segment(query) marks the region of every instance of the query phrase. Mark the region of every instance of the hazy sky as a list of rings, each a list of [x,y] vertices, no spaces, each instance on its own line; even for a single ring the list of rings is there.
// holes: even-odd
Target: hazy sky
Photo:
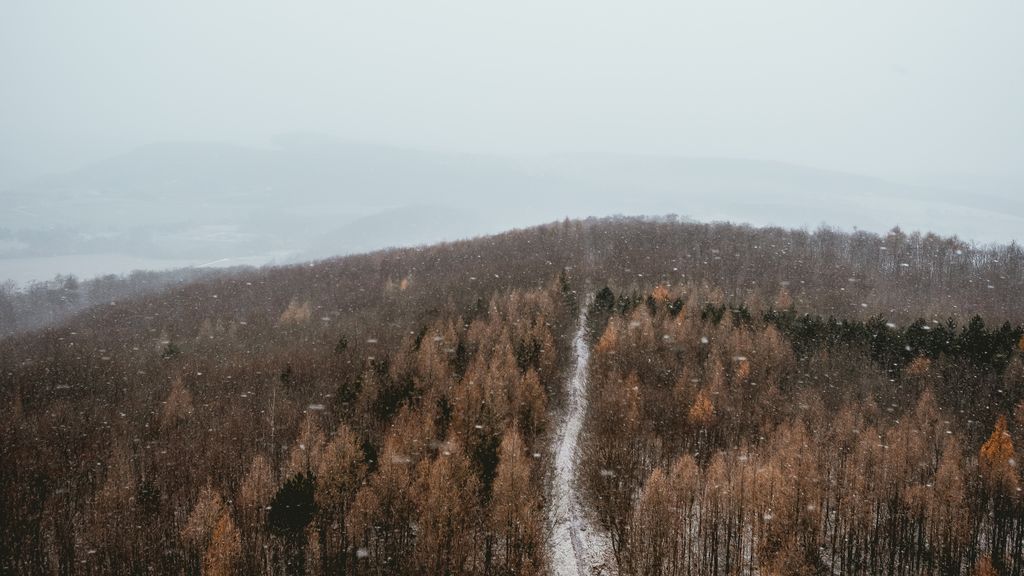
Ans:
[[[413,146],[500,153],[591,151],[765,158],[836,169],[915,178],[945,173],[1022,178],[1024,151],[1024,1],[911,0],[635,1],[567,0],[380,0],[311,2],[88,0],[0,0],[0,155],[0,169],[12,176],[166,139],[261,142],[277,132],[306,131]]]

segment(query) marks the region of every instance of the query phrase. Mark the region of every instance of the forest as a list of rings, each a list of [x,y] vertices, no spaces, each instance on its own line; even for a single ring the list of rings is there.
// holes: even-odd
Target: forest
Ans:
[[[111,274],[81,281],[75,275],[59,275],[48,281],[40,281],[19,285],[13,281],[0,279],[0,338],[55,325],[81,311],[90,307],[165,289],[176,284],[183,284],[227,273],[238,272],[241,268],[222,270],[197,267],[158,272],[137,270],[123,277]]]
[[[552,554],[553,447],[564,426],[577,330],[587,336],[586,402],[575,460],[575,486],[588,518],[609,544],[597,573],[632,575],[1024,575],[1024,501],[1015,445],[1024,440],[1024,252],[1017,244],[981,246],[931,234],[791,230],[638,218],[569,220],[492,236],[415,248],[394,249],[291,266],[197,276],[94,302],[15,333],[0,326],[0,404],[0,574],[562,574],[565,566]]]

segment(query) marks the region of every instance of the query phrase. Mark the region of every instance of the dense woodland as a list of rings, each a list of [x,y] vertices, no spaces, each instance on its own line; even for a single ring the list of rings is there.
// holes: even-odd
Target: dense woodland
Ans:
[[[589,401],[581,448],[579,485],[599,525],[607,530],[620,574],[1024,574],[1024,506],[1014,444],[1024,440],[1024,254],[1017,245],[984,247],[929,235],[811,232],[629,219],[564,222],[475,240],[347,257],[298,266],[234,272],[90,307],[56,326],[0,339],[0,571],[11,573],[324,574],[549,574],[547,506],[552,464],[550,442],[563,401],[578,310],[584,307],[590,332]]]
[[[56,324],[87,308],[100,304],[106,304],[179,285],[240,271],[240,269],[187,268],[160,272],[137,271],[125,276],[108,275],[82,281],[73,275],[59,275],[48,281],[34,282],[21,286],[12,281],[3,279],[3,263],[0,259],[0,338]]]
[[[583,453],[583,484],[602,525],[609,531],[617,561],[625,574],[961,574],[973,566],[991,564],[999,575],[1023,573],[1024,517],[1011,426],[1024,426],[1024,328],[1004,325],[990,331],[978,317],[959,328],[953,320],[935,326],[919,321],[904,328],[882,321],[838,322],[800,316],[786,303],[786,311],[717,307],[701,289],[675,291],[659,285],[646,298],[614,299],[608,291],[594,303],[592,317],[609,316],[590,360],[591,401]]]

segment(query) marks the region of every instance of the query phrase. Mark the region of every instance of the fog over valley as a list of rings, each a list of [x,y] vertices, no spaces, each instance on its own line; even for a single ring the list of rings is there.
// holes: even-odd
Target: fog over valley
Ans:
[[[570,217],[647,214],[792,227],[828,226],[884,232],[896,225],[985,243],[1018,240],[1024,211],[1024,108],[1024,44],[1014,23],[1024,18],[1020,3],[999,0],[982,6],[926,1],[825,4],[800,0],[712,3],[645,1],[638,6],[576,0],[486,6],[467,0],[427,3],[405,0],[365,3],[310,1],[294,7],[267,2],[182,3],[148,6],[115,0],[80,3],[13,1],[0,24],[0,276],[23,284],[66,272],[86,277],[135,269],[285,263],[368,250],[475,236]]]
[[[395,246],[410,246],[471,237],[566,218],[618,215],[675,215],[700,221],[725,221],[813,229],[820,225],[883,232],[897,225],[909,230],[926,230],[984,243],[1014,240],[1024,226],[1024,199],[997,191],[966,194],[960,189],[908,185],[872,177],[760,160],[612,154],[575,154],[516,156],[456,154],[349,142],[316,135],[292,135],[263,148],[210,142],[153,144],[71,171],[39,177],[3,191],[6,208],[0,215],[0,275],[22,284],[68,273],[86,277],[144,269],[282,264]]]

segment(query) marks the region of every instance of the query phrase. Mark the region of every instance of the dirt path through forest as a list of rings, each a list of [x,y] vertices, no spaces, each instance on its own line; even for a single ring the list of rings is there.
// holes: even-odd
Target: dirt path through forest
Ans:
[[[563,419],[554,439],[555,455],[555,475],[551,505],[549,511],[551,527],[550,555],[553,574],[557,576],[589,576],[593,574],[613,574],[607,539],[588,518],[577,487],[577,448],[586,408],[587,371],[589,352],[586,335],[586,319],[587,299],[582,299],[578,328],[573,343],[575,363],[567,388],[568,395]]]

